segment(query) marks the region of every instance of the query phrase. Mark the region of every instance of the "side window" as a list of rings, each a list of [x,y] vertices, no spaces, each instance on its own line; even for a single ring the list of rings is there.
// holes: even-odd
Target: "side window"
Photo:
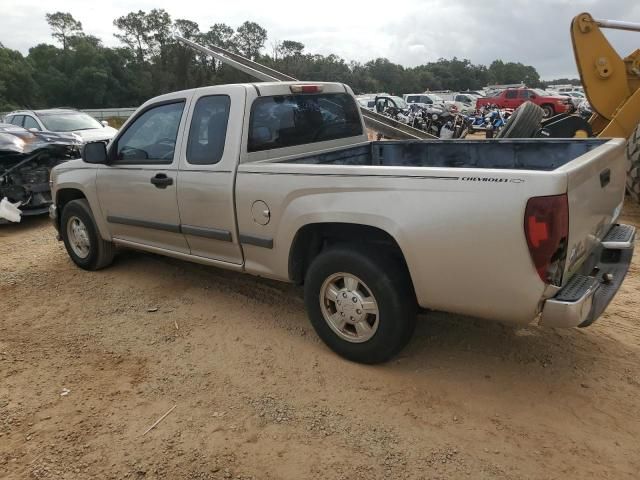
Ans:
[[[199,165],[215,164],[221,160],[224,150],[230,106],[230,97],[225,95],[217,95],[199,98],[195,106],[190,128],[186,155],[188,163]]]
[[[520,92],[520,97],[523,98],[529,98],[531,92],[528,90],[523,90],[521,91]]]
[[[24,128],[27,129],[33,128],[38,130],[38,131],[42,130],[34,118],[30,116],[25,116],[24,119]]]
[[[173,160],[178,130],[185,103],[183,99],[174,103],[165,104],[150,108],[137,118],[132,123],[117,141],[115,163],[124,164],[171,164]]]
[[[518,92],[515,90],[508,90],[506,93],[506,98],[510,99],[514,99],[517,98]]]
[[[22,127],[23,123],[24,116],[22,115],[15,115],[10,121],[11,124]]]

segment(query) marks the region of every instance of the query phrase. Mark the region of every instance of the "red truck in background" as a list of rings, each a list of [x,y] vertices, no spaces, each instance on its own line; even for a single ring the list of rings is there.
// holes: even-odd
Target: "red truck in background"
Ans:
[[[495,105],[500,108],[510,108],[515,109],[527,101],[534,103],[541,107],[545,112],[545,118],[547,118],[562,113],[567,113],[573,108],[570,99],[564,96],[552,95],[540,89],[524,88],[507,88],[501,92],[496,96],[479,98],[475,107],[479,109],[484,106]]]

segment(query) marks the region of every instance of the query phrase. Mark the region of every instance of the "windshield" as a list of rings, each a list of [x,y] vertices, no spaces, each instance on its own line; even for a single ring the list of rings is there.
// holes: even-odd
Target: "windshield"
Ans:
[[[557,94],[549,92],[539,89],[533,89],[531,90],[537,94],[537,95],[542,96],[557,95]]]
[[[96,120],[92,117],[86,114],[78,112],[66,112],[62,113],[40,114],[38,115],[47,130],[54,132],[66,132],[102,128],[104,127]]]

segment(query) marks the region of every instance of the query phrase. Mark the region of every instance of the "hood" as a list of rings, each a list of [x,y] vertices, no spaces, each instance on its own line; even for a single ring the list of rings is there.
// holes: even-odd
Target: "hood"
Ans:
[[[94,129],[73,131],[73,133],[81,138],[83,142],[108,141],[112,139],[116,134],[117,130],[109,126]]]
[[[79,147],[81,143],[76,135],[69,133],[39,132],[32,132],[20,127],[8,124],[0,124],[0,157],[8,155],[14,155],[29,154],[42,149],[46,149],[64,151],[64,155],[66,156],[73,151],[79,152]]]

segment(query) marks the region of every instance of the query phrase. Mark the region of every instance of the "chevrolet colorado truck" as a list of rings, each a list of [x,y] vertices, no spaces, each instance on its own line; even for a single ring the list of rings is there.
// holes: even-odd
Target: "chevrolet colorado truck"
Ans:
[[[363,120],[351,88],[339,83],[280,82],[206,87],[159,96],[143,104],[107,146],[101,142],[85,144],[81,159],[68,161],[52,169],[53,204],[49,213],[73,262],[86,270],[97,270],[112,263],[116,246],[143,250],[204,264],[303,285],[306,309],[315,330],[332,350],[355,362],[374,363],[388,360],[410,340],[419,308],[444,311],[523,325],[533,322],[552,327],[587,326],[599,317],[618,289],[628,269],[634,245],[635,228],[615,223],[623,205],[626,168],[623,139],[529,139],[402,141],[368,141]]]
[[[552,95],[542,90],[525,88],[507,88],[495,96],[479,98],[476,103],[476,109],[485,106],[495,105],[499,108],[506,108],[515,109],[527,101],[531,102],[543,108],[545,119],[555,115],[571,111],[573,107],[571,101],[568,97],[559,95]]]

